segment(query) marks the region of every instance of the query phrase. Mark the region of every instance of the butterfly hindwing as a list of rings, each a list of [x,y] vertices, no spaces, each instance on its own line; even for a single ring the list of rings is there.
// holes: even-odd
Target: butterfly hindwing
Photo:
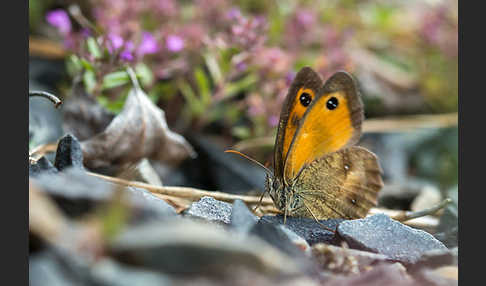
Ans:
[[[304,168],[297,179],[295,187],[297,197],[301,199],[302,206],[293,214],[298,216],[311,217],[315,215],[317,219],[341,218],[352,219],[364,217],[368,212],[370,208],[376,205],[378,192],[382,188],[383,184],[381,176],[382,171],[376,156],[365,148],[353,146],[329,154],[311,163]]]

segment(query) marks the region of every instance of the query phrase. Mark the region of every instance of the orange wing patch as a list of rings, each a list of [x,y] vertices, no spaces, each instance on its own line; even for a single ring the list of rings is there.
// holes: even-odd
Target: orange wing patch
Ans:
[[[353,136],[356,131],[352,123],[352,117],[347,98],[342,90],[321,96],[310,106],[308,111],[304,116],[303,123],[297,133],[292,143],[288,148],[291,148],[285,161],[284,174],[286,181],[290,182],[295,178],[303,166],[323,156],[328,153],[336,151],[351,143]],[[337,101],[337,106],[333,108]]]
[[[306,93],[310,96],[309,101],[310,103],[315,97],[315,92],[311,89],[302,87],[299,90],[292,104],[292,108],[290,109],[289,118],[287,124],[285,128],[283,143],[282,156],[285,159],[293,138],[296,131],[302,118],[307,110],[308,106],[304,106],[300,101],[301,96]]]

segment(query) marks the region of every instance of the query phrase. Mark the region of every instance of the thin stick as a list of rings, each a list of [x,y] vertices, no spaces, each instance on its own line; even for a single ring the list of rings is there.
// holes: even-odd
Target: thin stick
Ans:
[[[436,205],[432,207],[419,211],[411,212],[413,211],[405,211],[396,215],[392,217],[394,219],[402,222],[416,218],[422,217],[436,213],[436,212],[445,207],[450,203],[453,201],[449,198],[447,198],[443,200],[443,201]]]
[[[189,201],[195,201],[205,196],[214,197],[215,199],[227,202],[234,202],[234,200],[239,199],[250,205],[259,203],[260,197],[258,196],[254,196],[236,195],[214,191],[209,191],[186,187],[155,186],[139,182],[133,182],[121,179],[89,172],[87,173],[91,175],[108,181],[117,184],[141,188],[145,189],[164,200],[178,200],[177,204],[179,208],[184,208],[184,202],[177,199],[186,199]],[[438,224],[438,219],[429,215],[404,221],[404,224],[421,229],[433,230]],[[278,210],[273,204],[273,201],[268,197],[264,197],[260,209],[265,214],[282,214],[282,211]],[[392,210],[377,208],[372,208],[369,213],[368,216],[379,213],[383,213],[393,218],[402,215],[403,211]]]
[[[253,196],[237,195],[214,191],[208,191],[187,187],[164,186],[162,187],[139,182],[135,182],[94,173],[88,172],[90,175],[104,179],[113,183],[126,185],[127,186],[142,188],[154,193],[190,199],[194,201],[199,199],[205,196],[213,197],[215,199],[227,202],[233,202],[238,199],[239,199],[248,204],[257,204],[259,201],[259,196]],[[264,205],[273,205],[272,199],[268,198],[263,198],[262,203]]]
[[[53,102],[54,105],[57,109],[62,103],[62,101],[54,95],[50,93],[43,91],[29,91],[29,97],[38,96],[46,98]]]

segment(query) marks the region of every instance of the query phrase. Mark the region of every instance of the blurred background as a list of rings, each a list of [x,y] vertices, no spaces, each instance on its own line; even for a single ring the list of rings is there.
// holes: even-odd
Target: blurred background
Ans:
[[[221,151],[230,148],[237,149],[270,166],[276,129],[282,104],[295,73],[304,66],[310,66],[321,74],[324,80],[338,70],[346,70],[356,77],[361,87],[365,108],[364,136],[359,144],[367,147],[378,155],[384,172],[385,186],[379,203],[389,208],[420,209],[437,202],[443,197],[453,197],[457,205],[458,157],[457,107],[458,103],[458,15],[457,1],[446,0],[408,1],[334,1],[242,0],[238,1],[216,0],[177,1],[173,0],[80,1],[29,0],[29,89],[49,91],[66,101],[59,112],[42,100],[30,100],[29,125],[29,148],[56,141],[67,131],[81,140],[86,140],[103,130],[122,109],[132,84],[125,67],[132,67],[141,86],[151,100],[164,111],[169,128],[185,137],[194,148],[198,156],[172,165],[152,160],[148,162],[163,184],[187,186],[238,193],[259,193],[263,188],[264,172],[252,164]],[[83,108],[75,99],[79,92],[95,100]],[[421,195],[425,204],[416,202]]]

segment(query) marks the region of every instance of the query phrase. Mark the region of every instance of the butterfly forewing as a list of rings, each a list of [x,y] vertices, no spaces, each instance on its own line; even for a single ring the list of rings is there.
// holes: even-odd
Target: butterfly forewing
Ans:
[[[309,106],[304,115],[296,131],[288,150],[284,165],[284,176],[287,182],[292,181],[302,168],[313,161],[327,154],[349,146],[353,145],[358,141],[361,134],[361,126],[363,119],[363,107],[356,83],[350,75],[344,72],[338,72],[331,77],[319,91],[319,93]]]
[[[297,74],[293,81],[283,105],[280,117],[277,134],[274,153],[274,172],[277,177],[282,178],[283,174],[283,164],[292,140],[303,116],[308,107],[315,97],[323,84],[322,80],[319,75],[310,68],[304,66]]]

